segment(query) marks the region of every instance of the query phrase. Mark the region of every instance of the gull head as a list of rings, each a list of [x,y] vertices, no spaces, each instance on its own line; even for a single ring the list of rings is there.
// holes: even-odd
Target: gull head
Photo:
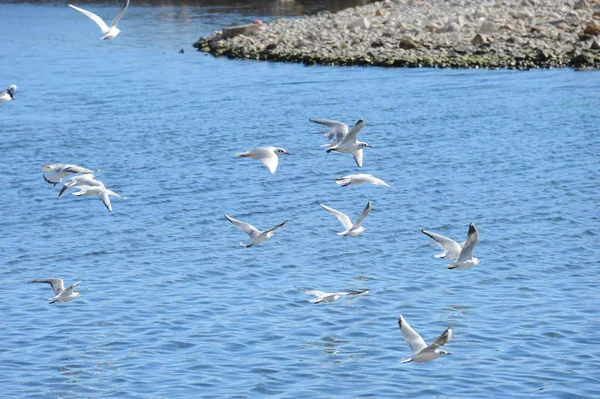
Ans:
[[[473,260],[473,264],[474,266],[478,264],[480,261],[478,258],[474,257],[471,259]]]
[[[275,235],[275,232],[272,231],[267,234],[267,238],[270,238]]]
[[[367,147],[372,148],[372,146],[365,142],[358,142],[357,145],[359,148],[363,148]]]
[[[276,148],[274,152],[277,154],[283,154],[290,155],[290,153],[284,149],[282,148]]]
[[[41,166],[42,171],[46,172],[50,172],[57,168],[60,165],[56,164],[45,164]]]
[[[441,356],[445,356],[450,355],[452,354],[444,350],[438,350],[440,349],[434,351]]]

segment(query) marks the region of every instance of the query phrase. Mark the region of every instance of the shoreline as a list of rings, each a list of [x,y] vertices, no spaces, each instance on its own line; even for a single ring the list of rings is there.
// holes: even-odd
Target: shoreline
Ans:
[[[267,24],[257,21],[252,24],[227,28],[200,39],[192,45],[200,51],[230,58],[331,65],[353,65],[391,67],[484,68],[530,69],[535,68],[568,67],[583,69],[600,68],[600,0],[529,0],[487,1],[483,7],[481,1],[465,0],[453,0],[440,2],[434,6],[423,0],[386,0],[362,6],[350,8],[337,13],[323,12],[313,16],[305,16],[295,19],[280,19]]]

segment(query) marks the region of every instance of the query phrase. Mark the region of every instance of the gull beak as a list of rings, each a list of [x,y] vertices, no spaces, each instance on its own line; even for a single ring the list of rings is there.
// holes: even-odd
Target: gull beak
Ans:
[[[285,150],[284,154],[289,155],[290,155],[290,153],[286,151]]]
[[[367,147],[372,148],[374,148],[370,145],[367,145]]]

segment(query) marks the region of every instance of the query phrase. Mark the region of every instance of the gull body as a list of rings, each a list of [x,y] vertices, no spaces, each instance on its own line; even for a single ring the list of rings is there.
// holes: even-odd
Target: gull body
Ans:
[[[329,141],[330,142],[321,146],[323,147],[331,147],[341,143],[344,138],[349,130],[348,126],[344,123],[332,120],[317,118],[311,118],[310,121],[323,125],[329,128],[329,130],[317,132],[314,134],[324,134]]]
[[[366,217],[370,213],[372,201],[369,201],[361,214],[353,224],[351,220],[346,214],[341,212],[322,204],[319,205],[332,214],[335,215],[342,224],[345,229],[345,231],[337,233],[338,235],[347,236],[357,236],[363,233],[365,229],[361,224]]]
[[[401,363],[413,362],[427,362],[451,354],[443,350],[438,349],[446,344],[451,340],[453,331],[452,328],[448,328],[433,342],[428,346],[423,339],[405,320],[402,315],[398,315],[398,322],[399,328],[412,352],[411,356],[402,360]]]
[[[7,88],[1,91],[0,92],[0,103],[3,103],[14,100],[16,95],[17,87],[15,84],[11,85]]]
[[[359,185],[365,183],[370,183],[378,186],[391,187],[381,179],[377,178],[370,174],[354,174],[352,175],[348,175],[334,180],[339,186],[345,187],[351,185]]]
[[[358,291],[346,292],[340,292],[328,293],[320,291],[314,290],[308,290],[301,288],[296,287],[301,291],[309,295],[314,295],[316,298],[310,300],[310,302],[315,304],[322,303],[329,303],[334,301],[338,299],[342,296],[351,295],[361,295],[366,294],[370,291],[367,289]]]
[[[264,231],[259,230],[252,225],[248,223],[243,222],[233,218],[225,214],[225,218],[233,224],[249,235],[250,241],[240,242],[240,246],[245,247],[250,247],[254,245],[259,244],[269,239],[276,234],[273,232],[278,229],[287,225],[289,221],[284,221],[284,222],[269,229]]]
[[[100,197],[103,203],[108,210],[112,213],[112,208],[109,196],[114,196],[125,199],[127,197],[123,197],[112,191],[107,189],[103,186],[95,186],[83,185],[79,187],[80,191],[73,193],[73,195],[78,196],[96,196]]]
[[[91,174],[95,172],[99,172],[100,169],[93,171],[89,169],[70,164],[65,165],[63,164],[45,164],[40,168],[42,168],[44,180],[54,186],[62,181],[62,179],[70,175],[77,174]]]
[[[54,297],[46,299],[49,303],[62,302],[68,302],[80,296],[80,293],[72,290],[82,282],[78,281],[66,288],[64,286],[64,281],[59,278],[48,278],[46,279],[37,279],[28,282],[31,283],[45,283],[49,284],[52,288],[55,295]]]
[[[110,40],[116,37],[121,31],[117,28],[117,25],[125,13],[131,0],[127,0],[126,4],[125,4],[121,10],[114,18],[111,23],[110,27],[106,24],[102,18],[91,12],[75,6],[69,4],[69,8],[70,7],[81,13],[89,18],[95,22],[99,26],[102,31],[103,35],[100,39],[103,40]]]
[[[267,146],[263,147],[259,147],[247,152],[244,152],[235,154],[236,157],[249,157],[255,159],[260,160],[263,165],[268,168],[271,173],[275,173],[278,165],[278,155],[284,154],[289,155],[289,153],[284,149],[271,146]]]
[[[473,250],[479,239],[479,235],[475,225],[471,222],[466,241],[461,244],[447,237],[423,229],[422,232],[434,240],[434,242],[445,252],[435,255],[436,258],[452,258],[453,262],[447,265],[449,269],[468,269],[478,264],[480,259],[473,257]]]
[[[104,188],[104,184],[100,181],[95,180],[95,176],[92,174],[85,174],[83,175],[73,176],[66,182],[64,184],[59,193],[57,199],[60,199],[67,189],[80,186],[98,186]]]
[[[344,137],[342,141],[334,145],[329,147],[326,151],[328,153],[335,151],[346,153],[352,153],[354,157],[356,163],[358,167],[362,167],[363,161],[363,148],[371,146],[365,142],[358,141],[357,136],[360,131],[364,126],[366,122],[361,118],[356,124]]]

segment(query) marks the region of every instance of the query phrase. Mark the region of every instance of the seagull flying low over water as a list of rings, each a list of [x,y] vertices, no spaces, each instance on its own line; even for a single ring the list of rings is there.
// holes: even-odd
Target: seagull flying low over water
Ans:
[[[346,134],[341,142],[335,145],[329,147],[326,151],[328,154],[332,151],[336,151],[344,153],[352,153],[354,157],[356,163],[358,167],[362,167],[363,161],[363,148],[371,146],[365,142],[358,141],[357,136],[360,131],[364,126],[366,122],[361,118],[352,129]]]
[[[321,146],[323,147],[329,147],[334,146],[342,142],[349,130],[347,125],[341,122],[330,120],[318,118],[313,118],[309,120],[311,121],[329,127],[329,130],[317,132],[313,134],[324,134],[329,141],[330,142]]]
[[[425,234],[434,240],[437,245],[445,251],[434,256],[437,258],[452,258],[454,261],[446,266],[450,269],[467,269],[471,268],[479,263],[479,259],[473,256],[473,251],[475,246],[479,240],[479,234],[473,222],[471,223],[469,229],[466,241],[461,244],[447,237],[425,230],[420,230]]]
[[[438,349],[446,344],[451,340],[453,331],[452,328],[448,328],[433,342],[428,347],[422,337],[414,330],[410,326],[403,317],[402,315],[398,315],[398,323],[400,330],[404,337],[412,352],[411,356],[402,360],[401,363],[407,363],[412,361],[417,362],[426,362],[451,354],[443,350]]]
[[[284,149],[271,146],[264,147],[259,147],[252,150],[248,152],[244,152],[235,154],[236,157],[248,157],[260,160],[263,165],[268,168],[271,173],[275,173],[278,165],[278,155],[283,154],[289,155],[291,154]]]
[[[251,240],[244,242],[240,242],[240,246],[246,247],[250,247],[263,242],[275,235],[274,231],[278,229],[287,225],[289,221],[284,221],[284,222],[269,229],[264,231],[259,230],[252,225],[238,220],[231,217],[225,214],[225,218],[235,225],[250,236]]]
[[[334,180],[339,186],[345,187],[351,185],[359,185],[365,183],[370,183],[378,186],[391,187],[381,179],[377,178],[370,174],[354,174],[352,175],[348,175]]]
[[[98,186],[104,188],[104,184],[100,181],[95,180],[95,176],[92,174],[85,174],[83,175],[73,176],[66,182],[64,184],[59,193],[57,199],[61,198],[67,189],[75,187],[84,186]]]
[[[309,295],[313,295],[317,297],[309,301],[316,304],[321,303],[329,303],[334,301],[338,299],[342,296],[351,295],[361,295],[369,293],[368,289],[358,291],[346,292],[342,292],[326,293],[321,291],[313,290],[309,290],[297,287],[296,288]]]
[[[320,204],[324,209],[336,216],[346,230],[342,232],[337,233],[338,235],[347,236],[357,236],[364,232],[365,228],[361,224],[366,217],[370,213],[372,201],[369,201],[361,214],[353,224],[351,220],[346,214],[341,212],[327,206]]]
[[[0,103],[11,101],[15,99],[16,92],[17,90],[17,86],[13,84],[14,85],[11,85],[7,88],[1,91],[0,92]]]
[[[124,199],[128,197],[123,197],[116,193],[112,191],[105,188],[104,185],[100,186],[95,186],[83,185],[78,187],[80,191],[73,193],[73,195],[78,196],[96,196],[100,197],[103,203],[110,212],[112,212],[112,208],[109,196],[115,196]]]
[[[37,279],[28,282],[31,283],[45,283],[49,284],[52,288],[54,292],[55,296],[51,298],[45,299],[51,304],[57,302],[67,302],[72,300],[82,295],[78,292],[75,292],[72,290],[82,282],[78,281],[73,284],[65,289],[63,280],[59,278],[48,278],[46,279]]]
[[[101,169],[98,169],[95,171],[75,165],[67,164],[69,165],[59,164],[44,164],[41,168],[44,173],[43,176],[45,181],[53,185],[54,186],[59,183],[67,176],[74,174],[90,174],[101,171]]]
[[[91,19],[99,26],[103,33],[103,36],[99,39],[104,40],[109,40],[114,38],[121,32],[117,27],[117,25],[125,13],[131,0],[127,0],[126,4],[125,4],[121,10],[114,18],[111,23],[111,25],[109,28],[102,18],[91,12],[75,6],[69,4],[69,8],[70,7],[83,14]]]

